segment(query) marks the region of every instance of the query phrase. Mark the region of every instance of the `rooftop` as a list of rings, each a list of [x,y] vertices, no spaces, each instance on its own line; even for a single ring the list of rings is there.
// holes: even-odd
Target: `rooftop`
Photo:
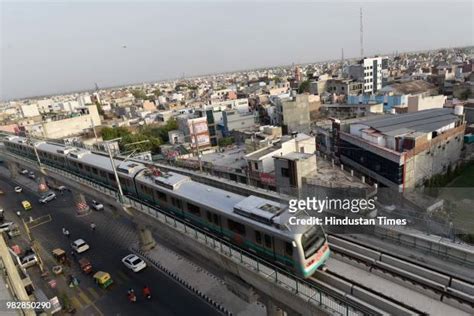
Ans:
[[[359,122],[362,124],[367,125],[374,129],[387,135],[398,135],[413,132],[417,132],[428,133],[439,129],[451,123],[458,121],[459,117],[453,114],[453,109],[440,108],[442,109],[433,109],[425,110],[413,113],[409,113],[396,115],[385,115],[381,117],[373,118]]]
[[[274,158],[283,158],[289,160],[297,161],[298,160],[303,160],[308,159],[314,156],[314,154],[306,153],[295,152],[291,152],[282,156],[274,156]]]

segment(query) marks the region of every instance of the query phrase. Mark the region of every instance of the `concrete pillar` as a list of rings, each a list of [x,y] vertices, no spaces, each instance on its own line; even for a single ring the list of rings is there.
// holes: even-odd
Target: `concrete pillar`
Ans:
[[[48,191],[49,191],[49,187],[47,186],[46,181],[44,176],[40,176],[39,178],[38,187],[38,193],[42,194]]]
[[[341,171],[344,171],[344,165],[342,164],[340,165]]]
[[[334,160],[333,158],[331,161],[333,169],[334,167],[334,163],[335,165]]]
[[[89,207],[83,194],[79,192],[75,191],[73,193],[74,197],[76,213],[79,216],[83,216],[88,215],[91,211],[90,207]]]
[[[352,170],[350,171],[352,178],[354,175],[354,170]]]
[[[362,183],[365,183],[365,176],[362,176],[361,179]]]
[[[266,300],[265,304],[267,312],[267,316],[284,316],[285,314],[285,312],[280,308],[270,299]]]
[[[141,249],[141,250],[146,251],[153,249],[156,245],[156,241],[154,239],[150,230],[143,225],[137,224],[138,231],[139,237],[139,245]]]

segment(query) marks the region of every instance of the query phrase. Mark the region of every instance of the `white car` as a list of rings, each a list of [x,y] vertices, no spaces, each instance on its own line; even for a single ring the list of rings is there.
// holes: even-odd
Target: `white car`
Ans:
[[[21,259],[21,265],[23,268],[27,268],[37,264],[38,262],[37,256],[35,254],[31,254],[26,256]]]
[[[46,203],[51,201],[55,199],[56,199],[56,194],[53,192],[49,192],[42,196],[39,200],[40,203],[46,204]]]
[[[134,254],[130,254],[128,255],[122,259],[122,261],[126,267],[130,269],[134,272],[138,272],[142,270],[147,267],[147,266],[144,260]]]
[[[97,211],[103,210],[104,207],[103,204],[94,200],[92,200],[91,203],[91,207],[95,209]]]
[[[89,245],[82,239],[78,239],[71,243],[71,247],[74,248],[72,249],[78,253],[82,253],[90,249]]]
[[[22,192],[22,188],[20,186],[16,186],[14,189],[15,192],[17,193],[21,193]]]
[[[24,175],[28,175],[29,171],[26,169],[22,169],[20,172],[20,174]]]
[[[0,233],[4,232],[8,232],[13,224],[13,222],[6,222],[1,224],[0,225]]]
[[[30,172],[28,175],[29,178],[34,179],[36,178],[36,174],[35,176],[34,172]]]

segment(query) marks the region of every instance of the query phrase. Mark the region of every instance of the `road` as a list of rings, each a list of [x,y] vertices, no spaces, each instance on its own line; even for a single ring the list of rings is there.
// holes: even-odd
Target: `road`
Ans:
[[[110,288],[105,290],[99,289],[90,276],[82,275],[79,268],[75,262],[72,267],[75,276],[79,276],[80,284],[78,289],[72,289],[75,294],[70,300],[78,308],[78,315],[220,315],[215,309],[158,270],[151,266],[138,273],[134,273],[125,268],[121,262],[121,258],[130,253],[129,247],[138,240],[132,223],[127,219],[106,209],[100,212],[95,211],[86,216],[80,217],[76,216],[72,193],[59,194],[57,199],[45,205],[41,205],[38,201],[38,195],[26,188],[20,193],[14,193],[13,188],[16,184],[10,179],[0,176],[0,187],[6,194],[0,198],[0,205],[5,211],[6,221],[20,221],[15,212],[21,209],[21,201],[26,199],[32,203],[33,209],[29,212],[22,211],[22,217],[28,219],[30,215],[34,218],[44,216],[44,223],[32,228],[31,233],[38,242],[43,253],[49,255],[54,248],[60,247],[70,252],[70,242],[78,238],[83,238],[92,248],[82,255],[90,260],[96,271],[100,270],[109,272],[115,282]],[[145,284],[151,288],[153,297],[150,301],[146,301],[141,295],[141,289]],[[129,288],[133,288],[137,293],[138,301],[134,304],[129,302],[126,295]],[[71,232],[70,240],[62,234],[63,226]],[[94,232],[90,227],[92,221],[98,226]],[[39,274],[39,268],[29,268],[34,273]],[[47,261],[53,258],[43,258]]]

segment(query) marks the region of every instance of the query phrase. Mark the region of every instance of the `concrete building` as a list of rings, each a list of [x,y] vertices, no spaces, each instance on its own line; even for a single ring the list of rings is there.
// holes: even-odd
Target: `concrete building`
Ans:
[[[367,58],[363,59],[362,64],[364,68],[364,93],[374,93],[382,88],[386,84],[386,80],[388,76],[388,57],[376,57],[374,58]]]
[[[185,141],[190,143],[192,148],[194,148],[198,145],[200,148],[207,147],[211,144],[209,134],[207,122],[206,118],[202,117],[191,117],[186,114],[184,114],[177,117],[177,121],[179,130],[184,134]]]
[[[278,156],[274,156],[276,186],[279,192],[287,192],[295,188],[301,188],[303,185],[303,178],[317,171],[316,160],[316,155],[314,154],[297,152],[292,152],[287,154]]]
[[[361,82],[350,79],[331,79],[327,80],[326,87],[326,91],[330,93],[335,93],[339,95],[343,94],[346,95],[359,95],[363,93],[363,83]]]
[[[410,113],[429,109],[442,108],[446,102],[447,96],[442,95],[432,96],[414,95],[412,96],[408,96],[407,101],[408,113]]]
[[[235,110],[227,110],[222,112],[223,118],[223,123],[220,127],[222,131],[223,136],[228,136],[232,131],[249,129],[254,126],[258,123],[258,117],[254,113],[248,112],[243,113]]]
[[[311,120],[310,116],[312,96],[308,94],[302,94],[294,97],[282,99],[277,99],[276,106],[276,125],[282,126],[283,134],[287,135],[296,132],[308,132],[310,129]],[[316,106],[319,103],[315,102]]]
[[[39,100],[35,101],[37,105],[39,112],[43,113],[47,113],[52,112],[53,103],[54,103],[52,99],[41,99],[43,100]]]
[[[185,139],[184,134],[182,131],[178,130],[173,130],[168,132],[169,142],[169,143],[173,145],[176,144],[181,144],[185,142]]]
[[[30,105],[22,104],[24,105],[20,105],[20,109],[21,115],[23,118],[38,116],[40,115],[37,104],[28,104]]]
[[[335,118],[340,119],[345,119],[359,117],[368,116],[374,114],[383,114],[383,106],[382,102],[377,104],[323,104],[321,107],[321,113],[323,116]]]
[[[146,111],[155,112],[157,109],[156,105],[154,105],[156,104],[150,101],[146,100],[145,100],[142,105],[143,109]]]
[[[465,125],[462,116],[455,115],[452,109],[431,109],[408,114],[390,115],[340,125],[338,130],[337,149],[336,153],[340,158],[341,162],[350,166],[366,175],[376,182],[388,187],[394,188],[400,192],[417,187],[435,175],[444,173],[458,162],[461,154]]]

